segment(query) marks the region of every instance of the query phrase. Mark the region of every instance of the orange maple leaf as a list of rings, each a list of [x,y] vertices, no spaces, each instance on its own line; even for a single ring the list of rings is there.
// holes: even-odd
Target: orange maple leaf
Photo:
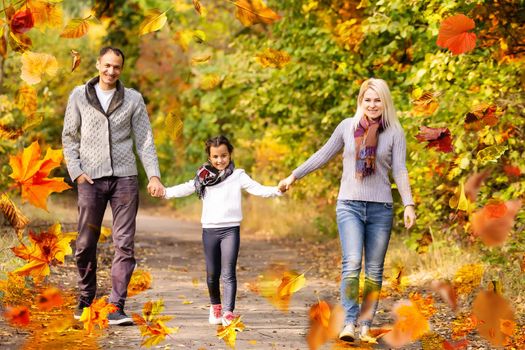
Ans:
[[[56,307],[60,307],[64,302],[61,291],[55,287],[49,287],[42,292],[37,298],[36,302],[39,309],[43,311],[49,311]]]
[[[29,309],[25,306],[9,307],[9,305],[3,315],[6,320],[13,326],[27,326],[30,322],[30,314]]]
[[[455,56],[472,50],[475,48],[476,34],[467,31],[474,29],[475,25],[473,20],[462,14],[457,14],[446,19],[441,23],[438,36],[437,43],[438,46],[449,49]]]
[[[31,244],[30,246],[22,245],[18,247],[11,248],[15,255],[29,262],[13,272],[22,275],[31,275],[36,282],[40,282],[45,276],[49,275],[50,271],[49,264],[54,263],[63,264],[65,255],[73,254],[70,246],[70,242],[74,237],[70,235],[62,235],[60,224],[56,224],[50,227],[48,231],[42,231],[38,234],[32,231],[28,232]]]
[[[95,300],[89,307],[85,307],[81,316],[80,321],[84,323],[84,329],[86,329],[89,335],[91,333],[95,325],[98,325],[100,329],[107,328],[109,323],[108,318],[108,314],[117,311],[117,306],[107,303],[107,296]]]
[[[280,19],[282,17],[265,5],[262,0],[238,0],[234,2],[234,3],[237,8],[236,11],[236,18],[245,26],[250,26],[259,23],[271,24]]]
[[[170,333],[177,332],[179,328],[177,327],[171,328],[167,327],[165,323],[173,318],[172,316],[160,316],[160,314],[164,309],[164,304],[162,299],[155,301],[149,301],[144,304],[143,309],[143,317],[136,313],[132,314],[133,321],[138,325],[143,339],[141,346],[152,347],[150,346],[156,345],[163,341]]]
[[[514,224],[515,217],[521,207],[521,200],[511,200],[504,202],[494,201],[490,202],[484,207],[473,214],[471,220],[472,228],[475,236],[479,236],[484,243],[489,246],[499,246],[504,244]]]
[[[47,211],[47,206],[46,201],[49,195],[53,192],[61,192],[72,187],[64,182],[63,178],[48,178],[51,170],[61,165],[62,157],[62,150],[53,150],[48,147],[45,157],[40,160],[41,153],[39,143],[36,141],[16,156],[10,156],[9,163],[13,171],[9,176],[14,179],[21,188],[22,196],[23,201],[28,201],[33,205]]]
[[[514,322],[514,314],[511,305],[508,300],[494,291],[486,290],[479,293],[474,300],[472,307],[473,314],[479,321],[476,326],[479,334],[490,342],[494,346],[498,347],[504,345],[509,332],[514,332],[512,329],[512,322]]]
[[[139,294],[139,293],[148,289],[151,287],[152,278],[150,273],[146,271],[142,270],[134,270],[128,287],[128,292],[127,296],[130,297]]]

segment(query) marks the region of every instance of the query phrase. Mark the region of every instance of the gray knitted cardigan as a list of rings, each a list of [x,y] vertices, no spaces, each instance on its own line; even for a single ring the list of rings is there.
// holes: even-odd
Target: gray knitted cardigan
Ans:
[[[117,81],[116,90],[106,113],[101,106],[96,94],[94,86],[99,80],[98,75],[85,84],[74,88],[69,98],[65,114],[62,136],[63,151],[70,177],[73,181],[84,172],[93,179],[109,176],[125,177],[138,174],[135,157],[133,150],[133,139],[139,157],[149,178],[156,176],[160,177],[159,166],[149,119],[144,101],[141,94],[133,89],[125,88],[121,82]]]
[[[396,184],[404,205],[414,205],[412,197],[408,175],[405,163],[406,157],[406,142],[404,132],[400,127],[390,126],[379,134],[376,158],[376,170],[374,174],[358,180],[355,175],[355,163],[356,157],[355,153],[354,130],[353,126],[354,118],[347,118],[340,123],[324,146],[320,149],[301,165],[293,171],[294,176],[299,179],[323,166],[343,149],[343,170],[338,198],[340,200],[353,200],[389,203],[393,201],[389,176],[389,171],[392,170],[392,176]]]

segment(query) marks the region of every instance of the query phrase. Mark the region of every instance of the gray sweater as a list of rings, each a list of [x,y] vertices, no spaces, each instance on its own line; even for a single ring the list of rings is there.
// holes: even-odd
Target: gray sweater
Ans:
[[[93,179],[109,176],[125,177],[138,174],[135,157],[133,150],[133,140],[140,159],[149,178],[156,176],[160,177],[159,165],[148,115],[144,101],[140,93],[135,90],[124,87],[119,80],[118,85],[107,112],[103,111],[93,86],[99,81],[97,76],[84,85],[77,86],[70,95],[65,114],[62,136],[63,151],[70,177],[73,181],[84,172]]]
[[[294,176],[299,179],[323,166],[343,148],[343,171],[338,199],[343,200],[354,200],[387,203],[393,202],[388,172],[392,169],[392,175],[405,206],[414,204],[411,193],[407,169],[405,164],[406,154],[406,141],[402,128],[389,127],[379,134],[376,158],[376,169],[375,173],[360,180],[355,177],[355,148],[353,123],[354,118],[347,118],[340,123],[324,146],[320,149],[301,165],[292,172]]]

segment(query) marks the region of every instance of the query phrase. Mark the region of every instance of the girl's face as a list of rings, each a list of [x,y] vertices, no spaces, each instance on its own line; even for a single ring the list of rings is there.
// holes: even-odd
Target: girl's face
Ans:
[[[230,153],[226,145],[222,144],[217,147],[211,146],[210,149],[209,160],[214,167],[219,170],[223,170],[228,167],[231,157]]]
[[[369,119],[377,119],[382,115],[384,108],[383,104],[379,96],[375,91],[371,89],[367,89],[364,94],[361,104],[365,114]]]

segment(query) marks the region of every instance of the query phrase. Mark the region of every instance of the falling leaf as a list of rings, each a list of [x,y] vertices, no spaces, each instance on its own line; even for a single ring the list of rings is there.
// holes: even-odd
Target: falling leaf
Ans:
[[[71,50],[72,60],[72,67],[71,72],[72,72],[79,66],[81,61],[81,57],[79,52],[73,49]]]
[[[404,266],[400,265],[392,267],[392,275],[387,279],[390,283],[390,287],[395,291],[399,293],[404,291],[408,284],[408,279],[404,274]]]
[[[23,53],[30,49],[32,46],[32,41],[30,37],[22,33],[18,34],[13,32],[9,32],[9,38],[8,36],[9,41],[9,45],[14,51]]]
[[[381,338],[389,345],[397,348],[402,347],[412,342],[417,340],[430,330],[430,326],[428,321],[413,303],[406,301],[401,301],[396,304],[393,309],[395,320],[396,318],[392,331],[386,334]]]
[[[344,323],[344,311],[342,307],[337,304],[333,306],[322,300],[311,306],[309,313],[310,323],[310,327],[306,339],[310,349],[315,350],[320,348],[324,344],[332,339],[336,339]]]
[[[187,51],[191,42],[194,41],[199,44],[200,44],[206,41],[206,35],[202,30],[197,30],[183,29],[185,30],[178,31],[175,36],[176,41],[182,49],[183,51]]]
[[[4,318],[12,325],[18,327],[22,327],[27,326],[30,322],[30,314],[29,309],[25,306],[21,306],[13,307],[7,306],[3,314]]]
[[[447,153],[453,151],[451,134],[448,128],[432,128],[424,126],[420,126],[420,133],[415,137],[421,142],[428,141],[427,148],[435,148],[440,151]]]
[[[262,0],[235,0],[236,10],[236,18],[245,26],[250,26],[258,23],[271,24],[280,19],[281,17],[275,12],[264,4]]]
[[[437,97],[441,94],[439,93],[428,91],[426,91],[416,98],[412,100],[413,108],[413,114],[416,116],[425,116],[432,115],[436,111],[439,106],[439,102],[437,101]]]
[[[55,57],[46,53],[42,53],[24,52],[22,55],[22,68],[20,77],[27,83],[31,85],[39,83],[41,80],[41,76],[45,73],[50,76],[55,76],[58,70],[58,63]]]
[[[256,55],[256,61],[264,67],[271,67],[275,68],[280,69],[287,65],[291,59],[290,55],[284,51],[279,51],[271,48],[267,48],[266,50]]]
[[[105,242],[112,236],[112,232],[111,228],[103,226],[102,226],[100,230],[99,242]],[[129,297],[129,294],[128,295]]]
[[[421,237],[417,240],[417,245],[416,252],[419,254],[423,254],[428,252],[429,245],[430,246],[433,242],[433,238],[431,232],[426,230],[422,233]]]
[[[65,38],[74,39],[82,37],[88,33],[89,29],[89,17],[82,19],[78,18],[72,19],[65,27],[59,37]]]
[[[4,126],[0,124],[0,137],[3,139],[15,140],[16,139],[23,135],[24,131],[23,129],[14,129]]]
[[[140,331],[143,338],[141,345],[142,346],[150,347],[158,344],[163,341],[164,341],[165,337],[174,332],[178,332],[178,327],[173,328],[167,327],[165,323],[173,318],[172,316],[160,316],[160,314],[164,309],[164,304],[162,300],[158,300],[156,301],[149,301],[144,304],[143,309],[143,317],[133,312],[132,317],[136,325],[138,325]]]
[[[49,195],[53,192],[60,192],[72,188],[64,182],[63,178],[48,178],[51,170],[61,165],[62,157],[62,150],[57,150],[47,149],[45,157],[41,160],[39,159],[41,155],[39,143],[36,141],[16,156],[10,156],[9,163],[13,171],[9,176],[21,187],[22,195],[22,201],[28,201],[35,206],[47,210],[47,206],[46,202]]]
[[[234,349],[236,341],[236,332],[241,332],[245,329],[245,325],[241,321],[241,316],[237,316],[227,327],[219,326],[217,332],[217,337],[224,340],[227,345]]]
[[[457,308],[457,295],[455,289],[451,283],[447,281],[439,280],[434,280],[431,284],[432,289],[437,292],[450,307],[455,311]]]
[[[210,60],[212,56],[210,55],[206,55],[204,56],[196,57],[192,57],[191,61],[193,65],[194,64],[203,63],[208,61]]]
[[[140,35],[143,35],[160,30],[167,22],[167,18],[166,14],[169,10],[163,12],[157,9],[153,9],[149,11],[146,17],[141,24],[139,31]]]
[[[453,281],[453,285],[458,295],[468,295],[481,284],[482,276],[483,278],[484,269],[481,264],[468,264],[460,267],[456,272]]]
[[[18,247],[11,248],[15,255],[27,261],[27,264],[13,272],[22,275],[31,275],[38,284],[45,276],[49,275],[50,271],[49,265],[53,263],[60,264],[64,264],[64,256],[72,254],[70,243],[73,238],[69,236],[62,235],[60,224],[53,224],[47,231],[43,231],[36,233],[30,230],[29,233],[30,246],[22,245]]]
[[[202,77],[200,84],[200,88],[203,90],[211,90],[218,86],[220,84],[221,80],[220,76],[216,74],[208,74]]]
[[[171,135],[172,139],[173,140],[177,140],[182,133],[183,129],[183,123],[180,116],[180,113],[171,112],[166,116],[165,123],[166,131]]]
[[[63,16],[62,9],[58,4],[52,3],[48,1],[34,0],[28,0],[27,5],[31,10],[33,15],[35,27],[41,30],[48,28],[58,28],[62,26],[62,20]]]
[[[108,317],[109,314],[118,310],[117,306],[107,303],[107,297],[103,297],[99,299],[95,299],[89,307],[85,307],[82,314],[80,318],[80,322],[84,323],[84,328],[90,335],[96,325],[98,325],[100,329],[107,328],[109,324]]]
[[[31,29],[34,25],[34,19],[30,8],[26,8],[25,10],[19,9],[21,10],[16,11],[10,21],[10,27],[12,32],[17,34],[21,34],[25,33]]]
[[[471,203],[469,199],[467,197],[465,193],[465,189],[463,183],[461,183],[459,189],[456,190],[454,194],[450,199],[449,202],[449,206],[453,209],[461,210],[466,212],[470,214],[474,208],[474,203]]]
[[[510,177],[518,177],[521,175],[521,171],[519,167],[506,164],[508,165],[504,165],[503,169],[506,175]]]
[[[480,335],[490,342],[494,346],[503,346],[506,340],[506,335],[501,328],[501,322],[514,322],[514,315],[510,303],[502,296],[492,291],[489,290],[485,291],[481,291],[476,297],[472,305],[472,310],[473,314],[479,321],[477,325],[477,329]]]
[[[18,231],[23,230],[29,222],[28,218],[20,212],[20,211],[16,206],[11,200],[7,194],[1,192],[0,197],[0,210],[13,228]]]
[[[470,112],[466,114],[465,120],[465,124],[466,128],[478,131],[485,126],[494,126],[498,123],[500,116],[504,113],[495,105],[489,105],[484,103],[477,106]]]
[[[53,309],[61,306],[64,302],[61,291],[55,287],[50,287],[46,289],[37,297],[36,302],[38,308],[43,311],[49,311]]]
[[[200,2],[200,0],[193,0],[193,4],[196,11],[200,16],[205,17],[206,17],[207,13],[206,7],[205,9]]]
[[[514,224],[515,217],[521,207],[521,200],[511,200],[504,202],[496,201],[490,202],[481,209],[472,214],[471,220],[472,228],[474,235],[479,237],[487,246],[500,246],[505,243]]]
[[[458,14],[445,19],[440,25],[437,43],[438,46],[449,49],[454,55],[465,53],[474,49],[476,45],[476,34],[468,31],[474,29],[475,25],[473,20],[462,14]]]
[[[485,180],[490,174],[490,170],[486,170],[479,173],[475,173],[470,176],[465,183],[464,188],[464,193],[467,199],[472,203],[476,202],[477,196],[478,193],[482,184]]]
[[[33,87],[29,86],[21,86],[17,93],[17,106],[26,116],[30,116],[36,113],[37,107],[37,95],[36,91]]]
[[[499,158],[504,154],[507,149],[507,146],[491,146],[483,149],[478,152],[476,156],[476,160],[482,165],[485,165],[490,162],[495,163],[496,163]]]
[[[138,294],[150,288],[151,288],[152,279],[151,274],[147,271],[141,270],[136,268],[133,272],[130,282],[128,286],[128,292],[127,296],[130,297]]]

